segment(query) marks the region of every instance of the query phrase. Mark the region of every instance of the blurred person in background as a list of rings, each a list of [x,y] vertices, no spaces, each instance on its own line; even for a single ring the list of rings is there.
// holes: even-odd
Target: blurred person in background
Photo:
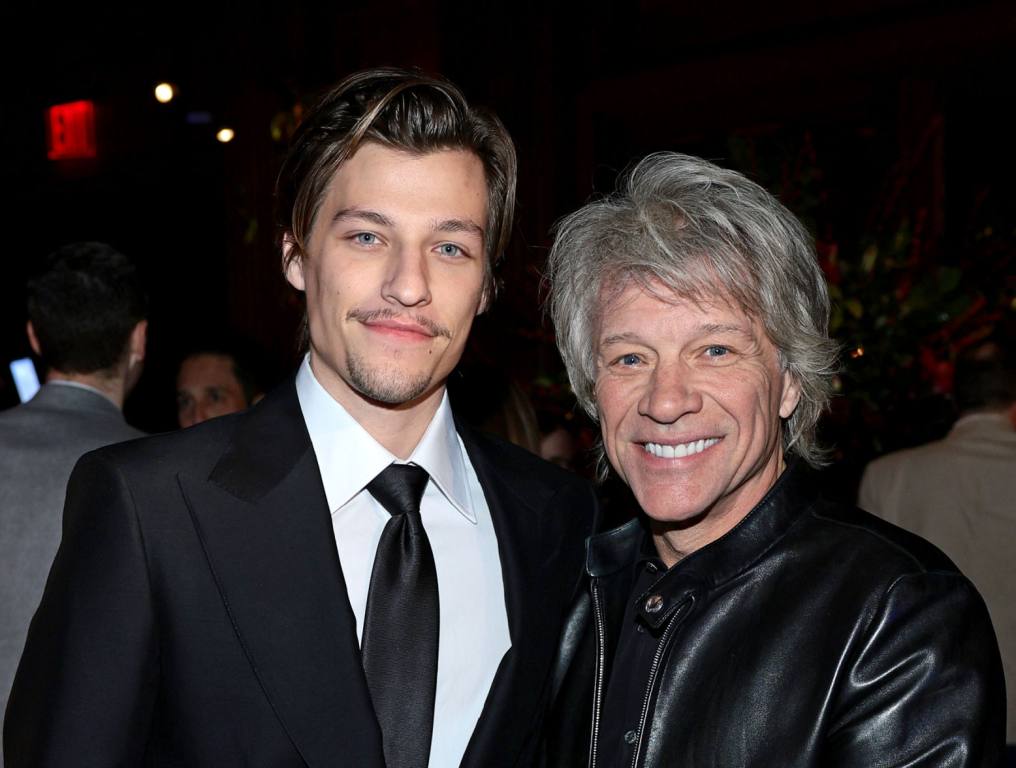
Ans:
[[[508,372],[492,365],[478,362],[470,362],[459,366],[448,382],[449,397],[457,417],[479,430],[499,437],[538,455],[540,438],[535,410],[529,397]]]
[[[541,431],[539,453],[543,459],[569,470],[576,471],[576,457],[578,450],[576,441],[570,429],[562,423],[555,423],[546,431]]]
[[[956,359],[954,378],[954,400],[959,417],[944,439],[910,449],[894,452],[872,461],[865,470],[859,492],[859,506],[925,538],[942,549],[975,584],[987,603],[1000,645],[1008,689],[1007,720],[1008,764],[1016,762],[1016,541],[1016,361],[1012,339],[1000,335],[963,351]]]
[[[246,410],[263,396],[260,384],[249,360],[232,345],[224,344],[197,348],[188,353],[181,361],[176,378],[177,408],[178,421],[181,428],[186,428],[215,417]]]
[[[123,401],[139,379],[145,355],[147,324],[147,296],[133,262],[104,243],[84,242],[65,245],[47,257],[40,272],[27,286],[28,334],[30,345],[46,368],[45,383],[29,402],[0,413],[0,713],[4,710],[33,612],[42,596],[46,578],[61,539],[62,512],[68,477],[76,461],[89,450],[144,435],[126,423],[122,414]]]

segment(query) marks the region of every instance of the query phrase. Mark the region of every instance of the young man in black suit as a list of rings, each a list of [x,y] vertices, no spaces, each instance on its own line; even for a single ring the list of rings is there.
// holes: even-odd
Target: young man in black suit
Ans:
[[[449,82],[401,70],[375,70],[350,76],[326,96],[300,127],[278,181],[285,277],[306,295],[310,350],[295,378],[245,414],[215,419],[188,430],[88,455],[71,478],[62,544],[18,674],[3,733],[9,766],[47,765],[274,766],[515,766],[534,762],[552,663],[567,606],[578,591],[584,540],[591,528],[594,502],[588,486],[519,449],[475,435],[452,418],[444,383],[461,355],[472,320],[491,301],[491,266],[508,241],[515,185],[515,154],[497,117],[472,109]]]

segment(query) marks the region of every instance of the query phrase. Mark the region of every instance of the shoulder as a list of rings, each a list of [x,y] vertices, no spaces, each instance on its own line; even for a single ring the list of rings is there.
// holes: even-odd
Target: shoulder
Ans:
[[[30,429],[34,419],[31,413],[24,404],[0,411],[0,445],[7,445],[17,440],[22,432]]]
[[[286,476],[311,447],[310,440],[291,379],[246,411],[216,418],[187,429],[138,439],[108,447],[87,455],[81,462],[114,468],[131,488],[136,489],[155,505],[161,503],[161,494],[172,493],[180,477],[209,480],[237,496],[253,498],[265,492]]]
[[[18,404],[0,411],[0,423],[9,422],[21,418],[26,408],[26,404]]]
[[[931,573],[961,575],[950,559],[939,549],[924,538],[853,506],[820,498],[812,506],[805,520],[804,531],[808,538],[820,543],[819,549],[823,554],[851,567],[850,571],[872,578],[890,581],[898,577]]]
[[[948,480],[943,487],[943,479],[951,476],[955,468],[955,454],[942,440],[931,443],[890,453],[871,461],[864,470],[858,492],[858,503],[865,509],[887,519],[902,523],[907,510],[922,502],[931,501],[948,489]]]
[[[185,469],[192,471],[206,466],[209,472],[229,444],[232,436],[242,416],[232,415],[211,420],[184,430],[140,437],[100,448],[82,458],[96,464],[104,464],[115,467],[126,476],[143,475],[173,474]]]
[[[460,425],[459,432],[471,458],[479,455],[494,463],[501,473],[526,479],[529,484],[542,486],[554,493],[561,491],[582,491],[592,488],[588,482],[576,474],[546,460],[523,448],[495,435],[477,431]]]
[[[141,437],[146,434],[126,424],[120,412],[111,408],[107,411],[93,410],[57,409],[29,402],[0,413],[0,442],[5,454],[19,456],[34,467],[65,466],[67,473],[78,458],[90,451],[112,444]]]
[[[596,496],[590,483],[578,475],[546,461],[527,450],[496,436],[476,431],[460,424],[458,429],[470,459],[482,484],[484,479],[494,477],[499,487],[515,495],[531,507],[538,509],[552,508],[558,516],[577,516],[582,521],[578,524],[588,531],[597,512]]]
[[[896,477],[913,469],[926,467],[929,463],[940,463],[949,452],[943,440],[930,443],[889,453],[873,460],[867,465],[864,475],[865,480]]]
[[[1000,737],[1004,722],[1004,685],[998,651],[987,608],[976,589],[939,550],[921,538],[858,510],[830,505],[811,516],[812,535],[824,533],[836,544],[838,558],[826,553],[825,562],[817,564],[814,589],[821,599],[822,614],[813,605],[809,615],[821,615],[826,633],[842,638],[842,648],[837,647],[836,669],[842,670],[841,683],[835,686],[830,744],[849,745],[850,764],[872,765],[891,755],[894,764],[912,764],[918,754],[937,754],[947,763],[950,749],[961,763],[961,754]],[[841,737],[858,729],[868,732],[863,743]],[[932,724],[918,733],[908,731],[908,724],[919,722]]]
[[[0,429],[6,430],[29,426],[47,421],[54,418],[53,413],[47,409],[41,408],[29,401],[0,411]]]
[[[987,609],[976,587],[940,549],[921,537],[856,508],[824,500],[816,503],[801,521],[798,552],[810,573],[815,596],[839,616],[856,617],[851,623],[866,637],[885,637],[890,643],[924,643],[928,648],[965,644],[980,655],[994,653],[994,641]]]

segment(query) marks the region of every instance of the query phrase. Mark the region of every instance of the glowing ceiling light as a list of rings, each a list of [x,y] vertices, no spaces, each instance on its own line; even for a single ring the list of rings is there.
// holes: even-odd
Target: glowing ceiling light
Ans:
[[[233,140],[235,136],[234,130],[228,127],[222,127],[216,134],[216,139],[222,143],[227,143]]]
[[[154,94],[157,101],[164,104],[169,103],[176,96],[176,90],[174,86],[167,82],[157,84],[154,90]]]

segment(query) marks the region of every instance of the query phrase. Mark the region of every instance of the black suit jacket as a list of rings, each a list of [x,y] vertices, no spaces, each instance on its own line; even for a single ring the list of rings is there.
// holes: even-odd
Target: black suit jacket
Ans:
[[[4,726],[7,767],[48,766],[383,766],[381,739],[363,676],[353,615],[348,600],[319,471],[292,381],[247,413],[208,422],[193,429],[102,449],[84,456],[71,477],[61,544],[18,671]],[[567,607],[579,588],[585,541],[591,530],[595,504],[591,489],[582,481],[513,446],[458,427],[489,504],[498,541],[512,647],[503,658],[461,765],[482,767],[530,765],[540,734],[551,666]]]

